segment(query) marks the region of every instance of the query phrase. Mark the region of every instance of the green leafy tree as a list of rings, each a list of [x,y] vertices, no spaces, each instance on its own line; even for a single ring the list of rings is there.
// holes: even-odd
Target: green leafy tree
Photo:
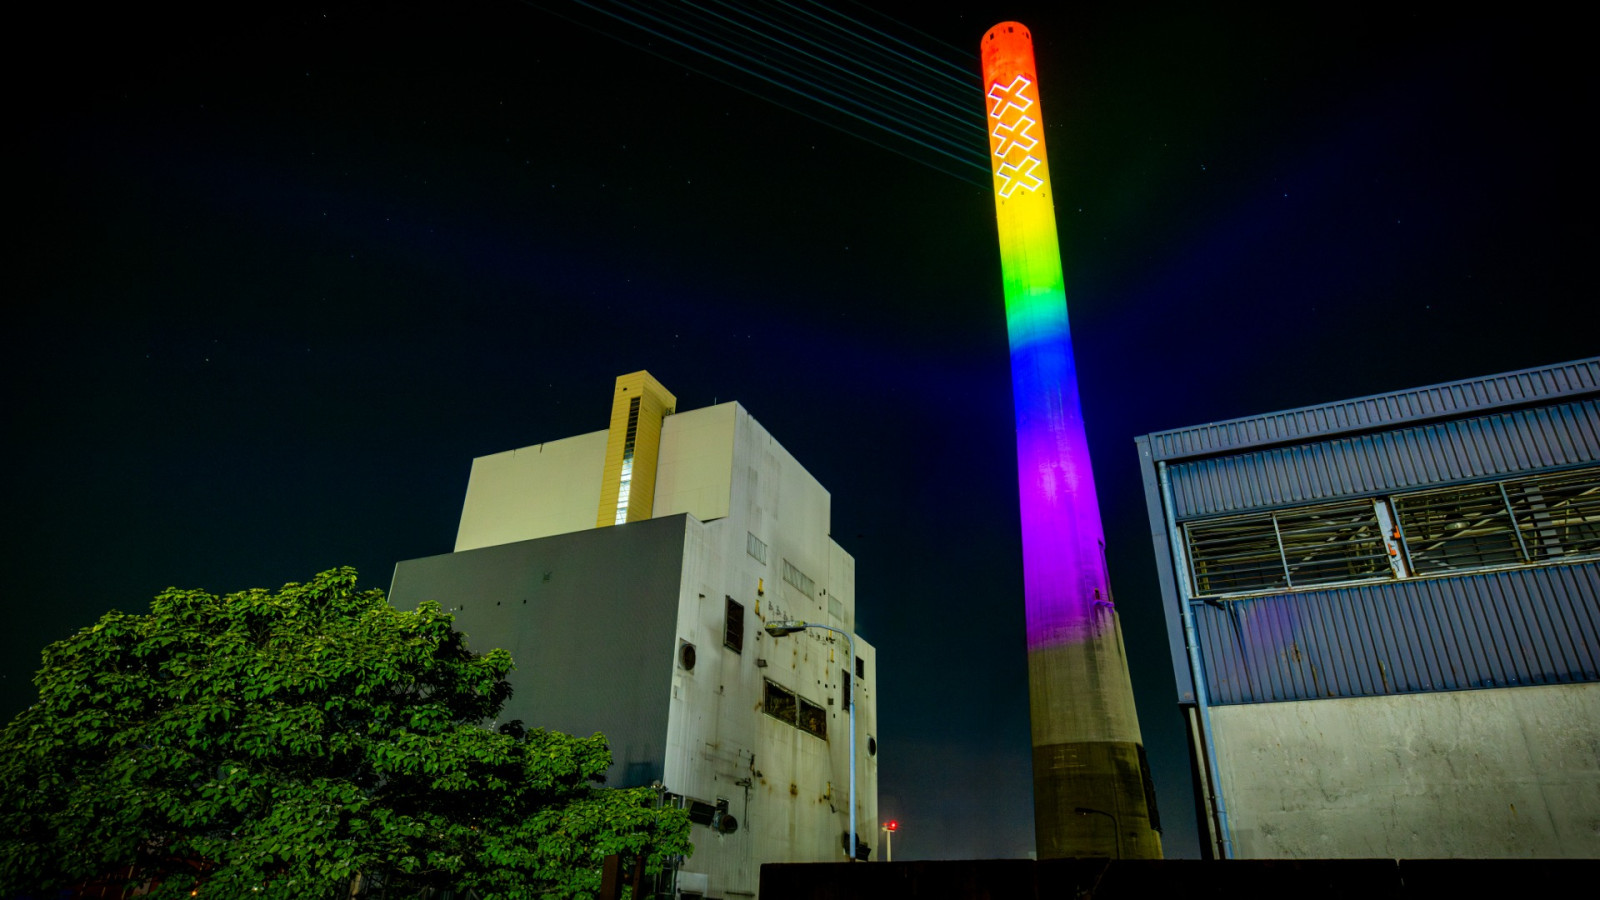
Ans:
[[[650,789],[612,789],[598,785],[612,759],[602,735],[584,738],[511,726],[486,729],[508,696],[512,659],[503,649],[474,655],[436,603],[408,612],[390,608],[380,590],[356,590],[356,572],[346,567],[276,591],[252,590],[220,597],[200,591],[167,589],[143,616],[115,612],[45,650],[37,701],[0,733],[0,897],[119,873],[136,884],[159,880],[158,895],[186,896],[197,886],[205,896],[349,897],[353,883],[390,898],[413,896],[424,888],[470,890],[482,897],[582,897],[598,891],[604,856],[647,854],[647,871],[659,871],[670,857],[691,851],[684,812],[655,806]]]

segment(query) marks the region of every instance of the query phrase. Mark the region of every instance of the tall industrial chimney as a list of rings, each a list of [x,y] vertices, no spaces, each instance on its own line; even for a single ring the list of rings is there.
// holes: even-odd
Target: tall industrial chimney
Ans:
[[[1024,25],[1007,21],[988,30],[981,48],[1016,415],[1032,733],[1036,840],[1039,858],[1087,857],[1160,858],[1161,842],[1152,822],[1154,806],[1119,623],[1109,589],[1104,542],[1075,373],[1031,35]]]

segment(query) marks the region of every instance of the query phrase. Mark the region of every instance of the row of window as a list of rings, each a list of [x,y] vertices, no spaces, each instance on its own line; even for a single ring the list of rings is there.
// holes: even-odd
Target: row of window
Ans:
[[[827,740],[827,718],[825,709],[769,679],[764,679],[765,689],[763,711],[768,715],[781,720],[821,739]]]
[[[1476,484],[1184,524],[1191,580],[1195,596],[1318,587],[1335,583],[1444,574],[1482,568],[1578,560],[1600,556],[1600,466]]]
[[[768,679],[764,679],[765,688],[763,711],[825,741],[827,737],[826,713],[823,708]],[[725,594],[725,615],[724,646],[742,655],[745,612],[744,605]],[[843,710],[850,710],[853,684],[851,671],[842,668],[840,672],[843,691]],[[685,643],[680,650],[680,662],[686,670],[692,670],[695,664],[694,645]],[[855,677],[864,677],[864,661],[859,656],[855,660]]]
[[[815,598],[815,585],[812,579],[786,559],[782,561],[782,579],[809,597]],[[768,545],[753,533],[747,532],[746,554],[765,565],[768,560]]]

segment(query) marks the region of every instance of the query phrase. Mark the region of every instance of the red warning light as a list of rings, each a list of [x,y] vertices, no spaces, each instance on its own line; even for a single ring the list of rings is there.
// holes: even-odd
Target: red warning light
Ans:
[[[884,828],[888,831],[893,832],[897,830],[899,822],[891,820],[884,825]]]

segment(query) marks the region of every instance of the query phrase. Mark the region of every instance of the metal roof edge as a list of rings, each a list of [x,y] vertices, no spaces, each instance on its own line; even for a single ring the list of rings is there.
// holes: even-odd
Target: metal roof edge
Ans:
[[[1513,407],[1527,406],[1543,401],[1600,393],[1600,356],[1337,401],[1156,432],[1144,436],[1153,459],[1163,461],[1208,456],[1304,440],[1384,428]]]

